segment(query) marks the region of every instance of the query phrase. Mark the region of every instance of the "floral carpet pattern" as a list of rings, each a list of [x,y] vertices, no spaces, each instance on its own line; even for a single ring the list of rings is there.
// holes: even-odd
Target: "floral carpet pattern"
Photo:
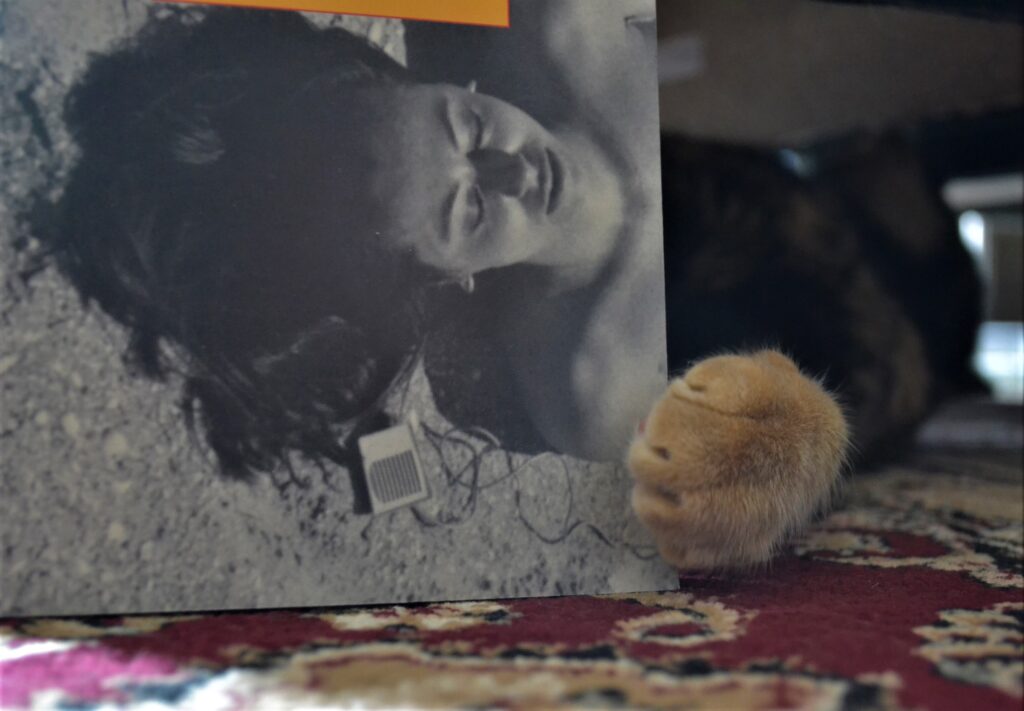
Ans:
[[[402,607],[64,619],[0,620],[0,707],[7,709],[154,709],[481,708],[528,709],[599,708],[784,709],[1020,709],[1024,674],[1024,599],[1021,458],[1017,444],[1012,449],[976,451],[925,449],[906,464],[851,479],[842,507],[810,529],[768,570],[720,576],[683,575],[679,590],[648,594],[449,603]]]

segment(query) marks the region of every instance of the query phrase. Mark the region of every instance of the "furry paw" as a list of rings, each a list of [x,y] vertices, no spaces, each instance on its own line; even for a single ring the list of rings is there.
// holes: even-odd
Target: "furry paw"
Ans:
[[[655,536],[662,558],[682,569],[711,569],[744,566],[767,562],[793,530],[803,525],[828,502],[838,482],[848,443],[848,427],[837,403],[818,383],[802,374],[790,359],[773,350],[753,354],[717,356],[700,362],[671,383],[665,395],[655,404],[630,447],[628,462],[635,480],[632,498],[633,510]]]

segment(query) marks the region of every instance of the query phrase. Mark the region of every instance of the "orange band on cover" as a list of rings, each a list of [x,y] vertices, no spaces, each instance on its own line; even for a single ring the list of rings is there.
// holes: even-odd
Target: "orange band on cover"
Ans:
[[[401,18],[407,19],[503,27],[509,27],[509,0],[157,0],[161,2],[170,2],[277,9]]]

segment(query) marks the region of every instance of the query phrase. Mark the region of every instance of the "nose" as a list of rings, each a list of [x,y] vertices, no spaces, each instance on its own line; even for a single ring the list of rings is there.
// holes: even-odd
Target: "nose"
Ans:
[[[469,157],[476,173],[478,185],[484,193],[494,193],[519,198],[526,194],[537,181],[536,172],[521,153],[507,153],[501,150],[491,149],[481,149],[470,152]]]

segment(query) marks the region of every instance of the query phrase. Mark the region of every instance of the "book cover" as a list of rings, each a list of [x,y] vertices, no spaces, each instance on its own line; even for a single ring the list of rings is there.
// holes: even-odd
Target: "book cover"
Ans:
[[[629,509],[630,476],[621,462],[638,421],[666,382],[654,0],[512,0],[507,28],[320,13],[122,0],[12,0],[0,8],[3,193],[0,376],[2,614],[71,614],[336,605],[633,591],[673,587],[676,580]]]

